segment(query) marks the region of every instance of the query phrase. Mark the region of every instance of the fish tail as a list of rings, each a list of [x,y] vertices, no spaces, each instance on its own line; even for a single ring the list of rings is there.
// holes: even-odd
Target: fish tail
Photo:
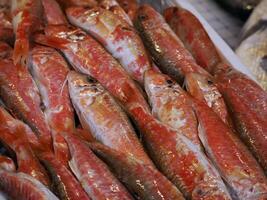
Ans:
[[[13,61],[16,66],[18,64],[25,65],[27,64],[27,60],[29,51],[29,40],[25,37],[21,37],[23,38],[17,38],[15,44],[13,54]]]

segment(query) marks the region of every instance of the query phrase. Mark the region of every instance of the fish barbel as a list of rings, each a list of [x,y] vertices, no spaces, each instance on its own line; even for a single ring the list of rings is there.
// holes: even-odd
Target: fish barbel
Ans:
[[[78,180],[91,199],[95,200],[100,199],[124,200],[133,199],[128,192],[124,187],[113,175],[109,170],[107,166],[99,159],[94,154],[87,145],[74,136],[66,135],[65,138],[69,146],[71,154],[71,159],[69,163],[70,167]]]
[[[137,12],[135,21],[135,25],[139,32],[142,38],[145,45],[149,51],[153,58],[155,62],[163,73],[167,74],[174,79],[180,83],[182,83],[184,77],[187,73],[192,72],[207,75],[209,74],[197,64],[192,56],[186,49],[181,41],[175,34],[171,29],[162,16],[155,10],[150,6],[146,4],[139,7]]]
[[[151,68],[151,64],[141,39],[133,28],[127,23],[111,12],[107,10],[100,8],[89,9],[79,8],[69,8],[66,12],[69,20],[72,24],[81,28],[90,34],[95,38],[117,59],[132,78],[137,81],[143,86],[144,72]]]
[[[10,197],[15,200],[59,200],[50,190],[37,180],[26,174],[22,173],[15,173],[4,171],[0,171],[0,190],[7,194],[9,198]]]
[[[228,126],[226,126],[216,114],[204,104],[197,102],[194,107],[198,117],[199,123],[199,135],[203,145],[209,157],[218,169],[226,183],[230,188],[231,193],[232,191],[233,198],[237,197],[239,199],[246,200],[267,199],[267,180],[263,172],[263,171],[247,148],[231,130]]]
[[[145,89],[152,107],[152,111],[153,115],[161,121],[177,131],[178,134],[182,134],[185,136],[201,149],[201,145],[200,141],[198,137],[198,132],[197,128],[198,122],[192,107],[192,100],[186,92],[173,80],[169,77],[153,70],[148,70],[145,74]]]
[[[144,163],[153,165],[151,161],[145,152],[137,137],[135,132],[128,118],[120,107],[109,93],[97,82],[89,77],[80,74],[73,71],[68,74],[68,82],[70,94],[74,107],[79,117],[80,121],[82,125],[85,130],[89,130],[96,139],[97,140],[113,149],[124,152],[143,161]]]

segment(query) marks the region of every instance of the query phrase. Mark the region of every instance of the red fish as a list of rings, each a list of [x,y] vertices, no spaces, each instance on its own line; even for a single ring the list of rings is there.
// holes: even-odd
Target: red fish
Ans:
[[[107,10],[100,8],[95,8],[90,10],[82,8],[69,8],[66,12],[69,20],[72,24],[81,28],[93,36],[117,59],[132,78],[137,81],[143,86],[144,72],[151,68],[151,63],[141,39],[133,28],[127,23],[111,12]]]
[[[77,6],[88,7],[86,8],[90,7],[93,8],[91,7],[97,6],[97,1],[99,0],[95,1],[97,0],[57,0],[61,6],[62,5],[64,6],[62,7],[68,8],[66,7]]]
[[[238,132],[240,137],[243,141],[249,148],[263,168],[266,173],[267,171],[267,104],[267,93],[260,86],[245,75],[224,64],[217,66],[215,71],[216,79],[216,83],[218,84],[220,91],[224,98],[231,113],[236,129]]]
[[[12,113],[14,115],[28,124],[34,132],[43,145],[46,145],[42,148],[51,148],[51,134],[47,124],[42,110],[41,109],[41,101],[38,89],[29,72],[27,68],[19,65],[14,65],[11,58],[0,59],[0,87],[1,89],[0,94],[1,98],[5,104]]]
[[[18,168],[18,172],[22,172],[30,175],[35,178],[41,182],[45,185],[49,185],[49,180],[45,171],[38,161],[33,152],[29,144],[27,139],[26,132],[30,131],[28,127],[21,122],[15,119],[1,107],[0,110],[0,139],[3,143],[14,151],[16,156]]]
[[[191,52],[197,63],[208,71],[211,72],[215,66],[221,62],[221,59],[219,55],[215,46],[201,23],[191,12],[185,9],[177,7],[169,7],[164,12],[165,19],[170,26],[177,35],[183,42],[186,48]]]
[[[31,70],[34,79],[38,87],[43,100],[44,105],[45,109],[44,110],[45,118],[51,130],[53,138],[53,144],[55,153],[57,158],[63,162],[67,164],[69,155],[68,147],[61,133],[73,133],[75,129],[74,112],[70,101],[68,89],[66,82],[67,77],[69,70],[68,66],[66,62],[62,56],[54,49],[47,47],[39,46],[35,46],[31,52],[31,57],[30,62],[31,66]]]
[[[197,103],[194,107],[196,112],[198,116],[199,124],[199,134],[200,138],[209,157],[213,162],[218,169],[222,176],[232,192],[233,197],[237,197],[239,199],[267,199],[267,180],[261,168],[243,143],[237,137],[231,130],[231,129],[224,124],[217,115],[204,104],[202,103]]]
[[[186,198],[195,199],[231,199],[226,188],[217,171],[202,152],[186,137],[167,127],[158,121],[150,114],[140,107],[137,107],[131,110],[131,115],[141,131],[144,141],[144,142],[151,157],[160,170],[179,188]]]
[[[6,156],[0,155],[0,170],[6,170],[4,171],[14,172],[16,171],[16,167],[12,159]]]
[[[10,11],[10,6],[8,2],[9,1],[3,1],[1,2],[0,3],[0,40],[3,41],[7,42],[10,44],[12,44],[14,41],[14,37],[12,23],[12,19]]]
[[[45,166],[48,171],[49,171],[50,175],[52,178],[54,183],[57,190],[58,195],[60,199],[75,200],[90,200],[90,199],[85,192],[80,184],[69,170],[59,161],[51,154],[46,154],[41,154],[40,158],[42,162]]]
[[[145,74],[145,89],[152,107],[152,111],[153,115],[165,124],[177,131],[177,133],[182,134],[192,141],[196,145],[201,149],[201,143],[198,137],[198,132],[197,127],[198,123],[194,111],[192,107],[192,98],[174,81],[169,77],[153,70],[148,70]]]
[[[132,198],[125,188],[121,184],[113,175],[109,170],[107,166],[93,154],[89,147],[77,138],[69,135],[65,137],[70,149],[71,155],[70,168],[71,166],[72,171],[80,182],[84,189],[86,191],[90,198],[95,199],[104,199],[121,200],[119,199],[127,200]]]
[[[155,10],[151,6],[147,5],[143,5],[139,7],[136,15],[135,24],[146,46],[153,58],[156,63],[161,70],[163,72],[167,74],[177,81],[181,83],[185,75],[190,72],[199,73],[205,75],[209,75],[206,71],[198,65],[196,63],[194,59],[184,46],[180,39],[178,38],[165,21],[163,17]]]
[[[13,56],[13,60],[14,64],[20,64],[24,65],[27,61],[30,47],[30,41],[32,38],[33,34],[41,30],[42,26],[42,21],[43,12],[42,7],[41,0],[12,0],[11,6],[12,18],[13,29],[15,34],[15,43]]]
[[[0,171],[0,190],[7,194],[7,196],[15,200],[59,200],[51,191],[38,181],[30,176],[26,174],[22,173],[15,173],[4,171]]]
[[[117,1],[124,10],[127,13],[131,20],[134,20],[136,12],[137,12],[138,6],[138,2],[135,0],[117,0]]]
[[[167,199],[178,200],[182,200],[184,199],[182,195],[179,191],[171,182],[152,166],[144,163],[140,160],[132,156],[128,155],[121,151],[117,151],[96,143],[92,143],[94,144],[90,144],[91,149],[107,163],[115,172],[117,176],[133,193],[137,195],[137,198],[149,200],[162,200]]]

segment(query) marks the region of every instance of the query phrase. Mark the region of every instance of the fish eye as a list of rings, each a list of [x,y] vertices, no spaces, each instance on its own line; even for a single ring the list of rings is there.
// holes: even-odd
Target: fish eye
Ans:
[[[139,17],[140,20],[147,20],[148,18],[149,17],[145,14],[141,14]]]

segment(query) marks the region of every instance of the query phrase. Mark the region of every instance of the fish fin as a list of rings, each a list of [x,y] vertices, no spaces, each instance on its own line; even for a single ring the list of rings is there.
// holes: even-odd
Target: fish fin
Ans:
[[[41,34],[36,34],[34,37],[34,41],[37,43],[47,46],[52,47],[58,49],[66,49],[66,44],[67,46],[68,42],[67,40],[55,37],[52,37]]]
[[[13,54],[13,62],[15,65],[20,64],[24,66],[28,63],[27,62],[29,51],[29,40],[26,38],[17,38],[15,44]]]

